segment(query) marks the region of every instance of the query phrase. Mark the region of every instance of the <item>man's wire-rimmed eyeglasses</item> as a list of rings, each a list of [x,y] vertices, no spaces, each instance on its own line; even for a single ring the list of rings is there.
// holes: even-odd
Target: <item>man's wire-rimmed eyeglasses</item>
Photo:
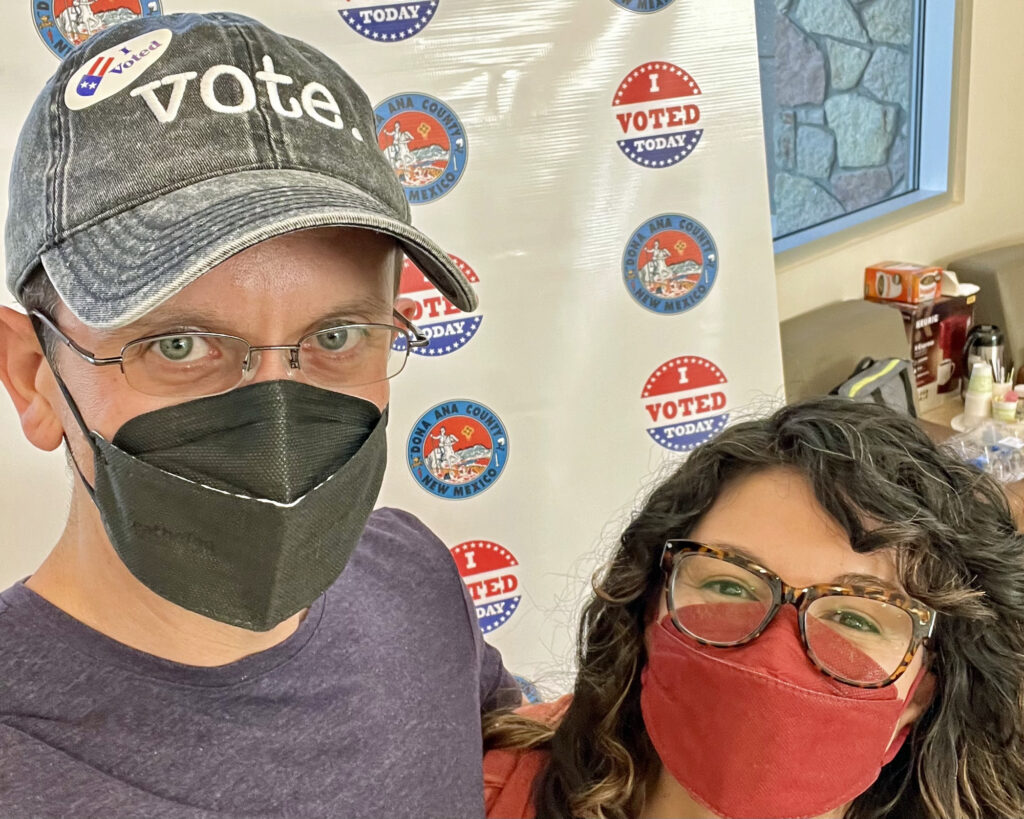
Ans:
[[[287,354],[289,367],[302,373],[304,379],[315,386],[338,391],[388,380],[401,372],[406,363],[410,349],[426,347],[430,341],[415,325],[395,310],[392,315],[399,324],[362,323],[342,324],[308,333],[293,345],[254,345],[240,337],[219,333],[183,331],[144,337],[128,342],[117,356],[101,357],[84,348],[64,333],[50,317],[36,309],[29,314],[38,325],[52,333],[83,360],[94,366],[119,366],[128,384],[140,392],[156,396],[206,397],[229,391],[251,379],[259,368],[263,352],[280,351]]]

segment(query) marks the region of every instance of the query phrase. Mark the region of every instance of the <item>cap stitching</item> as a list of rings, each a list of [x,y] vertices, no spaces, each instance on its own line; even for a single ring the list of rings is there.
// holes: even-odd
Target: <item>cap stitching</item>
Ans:
[[[368,213],[356,204],[360,218],[348,222],[353,226],[365,226],[383,230],[393,236],[406,246],[407,255],[411,250],[425,255],[431,263],[423,268],[431,280],[444,292],[458,298],[466,295],[468,302],[473,300],[470,295],[473,291],[461,281],[459,275],[449,268],[446,255],[430,238],[418,231],[406,222],[387,216]],[[67,256],[68,247],[61,247],[56,250],[70,273],[75,264]],[[134,292],[146,289],[147,284],[141,284]],[[314,218],[309,224],[318,223]],[[72,278],[79,278],[71,272]],[[85,284],[79,280],[78,286]]]
[[[57,107],[61,136],[61,151],[55,176],[56,194],[55,217],[55,234],[67,221],[67,169],[72,160],[71,154],[72,150],[72,126],[69,118],[65,120],[63,107],[58,103]]]
[[[256,105],[256,110],[265,128],[266,140],[271,160],[276,168],[281,166],[281,158],[276,145],[276,136],[272,131],[270,119],[267,111],[260,105]],[[238,34],[248,57],[250,66],[258,66],[256,56],[242,27],[236,23],[232,27]]]
[[[206,181],[245,172],[267,170],[282,170],[308,173],[328,179],[340,181],[350,185],[366,195],[380,202],[390,209],[388,203],[371,193],[361,186],[347,179],[304,167],[280,165],[275,166],[263,162],[234,168],[226,171],[222,169],[189,179],[183,183],[179,180],[175,182],[119,205],[58,234],[55,231],[53,240],[40,248],[40,253],[54,248],[63,241],[108,219],[132,210],[137,207],[153,201],[163,196]]]
[[[299,202],[304,200],[303,191],[292,188],[287,188],[279,190],[251,192],[257,194],[255,200],[246,194],[228,205],[217,214],[222,218],[231,218],[236,210],[247,211],[254,203],[264,207],[279,201]],[[162,242],[175,241],[189,234],[191,226],[186,218],[177,228],[163,232],[161,236]],[[388,220],[403,225],[414,235],[415,230],[408,225],[384,214],[376,214],[366,210],[362,203],[352,201],[351,206],[361,214],[366,215],[375,220]],[[75,266],[70,254],[70,249],[65,243],[55,249],[55,251],[69,271]],[[135,237],[125,234],[121,239],[122,249],[127,249]],[[91,290],[86,283],[79,281],[79,287],[86,292]],[[321,193],[333,193],[326,190]],[[414,242],[418,245],[423,243]]]
[[[56,236],[59,231],[58,211],[59,207],[58,201],[59,179],[61,172],[61,158],[63,154],[63,133],[61,112],[59,104],[51,100],[50,123],[50,143],[47,148],[51,159],[47,169],[49,177],[50,196],[47,211],[49,222],[48,229],[44,235],[44,243]]]

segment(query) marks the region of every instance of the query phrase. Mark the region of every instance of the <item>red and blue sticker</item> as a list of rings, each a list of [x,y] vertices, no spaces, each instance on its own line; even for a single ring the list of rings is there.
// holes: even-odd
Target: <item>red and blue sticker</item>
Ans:
[[[448,105],[439,99],[419,93],[393,95],[376,106],[375,115],[378,144],[404,188],[408,201],[413,204],[427,203],[446,195],[462,179],[468,159],[468,140],[460,119]]]
[[[721,369],[711,361],[698,356],[682,356],[667,361],[656,369],[647,380],[642,392],[643,405],[648,423],[647,432],[659,445],[674,452],[685,453],[708,441],[724,429],[728,421],[726,386],[728,381]]]
[[[521,600],[518,560],[509,550],[494,542],[481,540],[460,543],[450,550],[459,572],[473,601],[480,628],[484,634],[490,633],[506,623],[519,607]]]
[[[627,242],[622,259],[622,275],[629,293],[638,304],[651,311],[662,314],[678,314],[694,308],[705,299],[717,279],[719,262],[717,246],[709,231],[700,222],[683,214],[669,213],[659,215],[647,220],[634,231]]]
[[[701,90],[695,80],[682,68],[667,62],[649,62],[637,67],[624,78],[616,91],[612,105],[617,124],[616,132],[622,136],[617,142],[621,151],[634,162],[648,168],[660,168],[673,166],[690,155],[702,138],[700,100]]]
[[[501,477],[508,460],[508,434],[503,423],[494,411],[479,402],[460,399],[447,401],[430,408],[415,423],[407,441],[407,458],[412,475],[420,486],[437,497],[448,499],[466,499],[487,490]]]
[[[400,295],[415,301],[415,310],[409,318],[431,342],[427,347],[412,347],[412,353],[426,357],[445,356],[463,347],[475,336],[481,325],[483,317],[479,312],[465,313],[445,298],[410,259],[406,258],[403,264],[400,286]],[[471,284],[479,284],[479,276],[466,262],[452,254],[448,255]],[[398,351],[404,350],[407,341],[404,335],[399,335],[393,348]]]
[[[394,42],[406,40],[420,33],[434,17],[440,0],[421,0],[414,2],[381,3],[374,0],[347,0],[346,8],[338,10],[341,17],[354,31],[368,39],[379,42]]]
[[[73,0],[32,0],[31,6],[35,25],[44,43],[58,58],[63,59],[85,41],[116,24],[138,18],[162,15],[160,0]]]
[[[640,13],[650,13],[662,10],[673,3],[675,0],[612,0],[616,6]]]

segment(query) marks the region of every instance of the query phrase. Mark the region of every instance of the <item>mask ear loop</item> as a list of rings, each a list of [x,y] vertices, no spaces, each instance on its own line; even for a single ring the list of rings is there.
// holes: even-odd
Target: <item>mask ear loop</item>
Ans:
[[[897,747],[894,752],[887,751],[883,760],[883,766],[893,762],[909,741],[912,749],[914,741],[916,729],[921,719],[919,719],[903,728],[900,733],[893,739],[892,745]],[[915,765],[911,759],[906,766],[899,786],[891,798],[879,810],[879,815],[886,815],[893,809],[902,797],[908,786],[914,773]],[[923,664],[918,674],[908,691],[905,701],[905,707],[909,707],[918,687],[924,679],[928,671],[927,666]]]
[[[33,316],[31,320],[45,359],[67,404],[87,443],[94,455],[94,460],[102,460],[102,455],[93,438],[93,433],[89,430],[79,409],[70,392],[47,353],[46,339],[44,333],[44,325]],[[65,433],[63,437],[71,461],[91,498],[95,501],[95,489],[85,477],[76,459],[68,438]]]
[[[902,748],[903,745],[912,732],[915,722],[904,726],[901,730],[893,739],[889,748],[883,756],[883,765],[892,761]],[[917,674],[908,691],[904,701],[904,712],[910,705],[919,686],[925,678],[927,673],[927,669],[923,663]]]

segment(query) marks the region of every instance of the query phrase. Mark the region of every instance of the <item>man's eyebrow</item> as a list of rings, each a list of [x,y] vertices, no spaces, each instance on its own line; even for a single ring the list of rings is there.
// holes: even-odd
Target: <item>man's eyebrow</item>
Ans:
[[[146,315],[131,324],[116,330],[111,334],[117,337],[122,337],[128,340],[144,337],[176,329],[193,328],[211,330],[218,325],[218,319],[214,315],[201,311],[185,311],[177,312],[169,311],[165,313]]]
[[[393,304],[390,300],[386,300],[374,295],[367,295],[339,303],[322,314],[324,318],[352,315],[374,317],[386,316],[390,318]]]
[[[186,328],[234,335],[238,333],[229,327],[230,316],[220,315],[201,310],[170,311],[144,316],[132,324],[111,332],[113,337],[126,342],[131,340]],[[310,327],[324,322],[349,316],[372,318],[390,318],[391,303],[379,297],[369,295],[345,300],[322,312],[309,323]]]

